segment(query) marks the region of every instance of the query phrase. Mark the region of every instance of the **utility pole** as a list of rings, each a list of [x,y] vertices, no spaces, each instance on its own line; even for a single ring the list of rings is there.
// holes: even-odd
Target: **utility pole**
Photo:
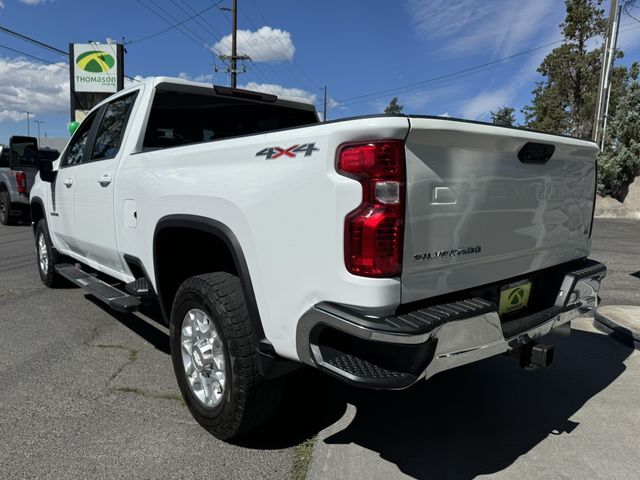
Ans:
[[[611,0],[611,6],[610,10],[606,41],[603,47],[602,64],[598,94],[598,98],[592,138],[599,146],[601,150],[603,149],[608,115],[612,72],[615,55],[619,25],[619,19],[621,14],[622,8],[619,4],[618,0]]]
[[[43,123],[45,123],[45,121],[39,120],[35,120],[33,121],[37,124],[38,138],[38,145],[40,145],[40,125]]]
[[[30,115],[34,114],[32,112],[24,111],[23,114],[24,112],[27,116],[27,136],[30,136]]]
[[[327,120],[327,87],[325,84],[324,89],[324,102],[323,117],[323,121],[326,122]]]
[[[231,88],[237,88],[237,73],[242,73],[246,72],[246,68],[244,66],[240,72],[237,68],[237,64],[238,60],[246,60],[251,61],[251,58],[247,55],[237,55],[237,10],[238,12],[237,0],[233,0],[233,7],[232,9],[221,7],[220,10],[232,12],[232,31],[231,54],[230,56],[224,55],[219,55],[218,58],[222,61],[229,61],[230,67],[226,70],[231,76]],[[216,66],[216,71],[218,71]]]
[[[231,63],[231,88],[236,88],[237,84],[237,74],[236,70],[237,62],[237,0],[233,0],[232,25],[232,40]]]

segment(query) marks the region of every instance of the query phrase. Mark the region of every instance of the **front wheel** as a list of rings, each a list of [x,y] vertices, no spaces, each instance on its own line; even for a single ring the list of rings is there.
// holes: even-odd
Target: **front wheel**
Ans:
[[[59,261],[59,256],[52,244],[47,225],[45,219],[40,219],[35,228],[36,249],[38,269],[42,282],[49,287],[57,287],[64,283],[64,278],[59,275],[55,270],[55,266]]]
[[[265,379],[259,372],[257,364],[257,339],[250,322],[239,279],[224,271],[192,277],[183,282],[177,292],[171,314],[170,333],[172,359],[177,381],[184,399],[191,413],[199,423],[217,437],[224,440],[230,440],[268,420],[277,409],[282,393],[282,381]]]

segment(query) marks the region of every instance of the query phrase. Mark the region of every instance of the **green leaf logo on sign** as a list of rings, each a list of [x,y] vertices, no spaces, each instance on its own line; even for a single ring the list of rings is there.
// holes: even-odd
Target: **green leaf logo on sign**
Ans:
[[[85,52],[79,55],[76,60],[76,65],[81,69],[87,72],[96,73],[107,73],[115,64],[115,60],[113,56],[103,51],[88,51],[90,52]]]

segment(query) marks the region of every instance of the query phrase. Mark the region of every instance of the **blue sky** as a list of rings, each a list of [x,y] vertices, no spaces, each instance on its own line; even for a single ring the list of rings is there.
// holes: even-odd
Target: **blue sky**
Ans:
[[[417,0],[387,1],[239,0],[239,50],[255,59],[237,82],[242,86],[309,98],[321,105],[323,85],[327,85],[330,99],[329,119],[381,112],[390,99],[397,94],[407,113],[442,115],[487,121],[490,111],[507,104],[519,110],[530,101],[539,63],[557,43],[458,75],[430,81],[441,76],[502,59],[561,39],[559,25],[565,16],[563,0]],[[114,0],[110,2],[58,0],[0,0],[0,25],[66,50],[69,42],[105,41],[106,37],[127,42],[126,74],[138,77],[158,75],[179,76],[227,85],[228,75],[214,72],[214,65],[222,66],[213,53],[226,53],[231,25],[229,14],[215,7],[212,0]],[[41,135],[64,136],[69,119],[67,58],[0,32],[0,142],[6,142],[11,134],[26,134],[26,110],[32,112],[31,134],[37,130],[33,120],[41,120]],[[619,44],[625,53],[624,64],[640,58],[640,22],[623,14]],[[207,9],[201,16],[184,23],[183,28],[171,30],[146,40],[140,40],[170,26],[161,16],[175,23]],[[7,47],[57,64],[50,65],[7,49]],[[224,0],[219,6],[231,7],[231,0]],[[640,7],[630,9],[640,19]],[[594,39],[591,46],[597,46],[601,39]]]

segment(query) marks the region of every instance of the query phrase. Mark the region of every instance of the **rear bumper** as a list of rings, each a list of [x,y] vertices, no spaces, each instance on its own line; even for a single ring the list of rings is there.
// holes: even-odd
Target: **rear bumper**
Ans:
[[[428,378],[439,372],[504,353],[529,343],[578,317],[590,314],[597,305],[600,283],[606,274],[606,268],[603,264],[589,260],[566,265],[562,271],[563,277],[553,305],[541,311],[509,321],[501,320],[495,304],[479,297],[461,299],[404,312],[390,317],[366,315],[348,307],[329,303],[319,303],[305,313],[299,322],[297,332],[297,350],[301,360],[350,383],[373,388],[405,388],[422,378]]]

